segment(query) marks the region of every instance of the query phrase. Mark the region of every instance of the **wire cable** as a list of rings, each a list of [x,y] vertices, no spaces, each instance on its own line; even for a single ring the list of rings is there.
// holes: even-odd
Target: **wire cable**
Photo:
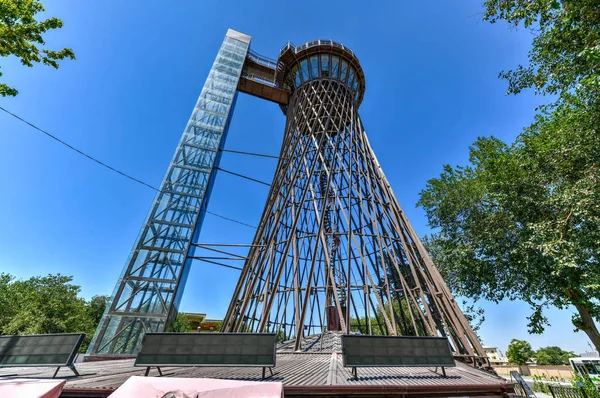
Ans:
[[[210,214],[217,217],[224,219],[231,222],[237,223],[242,225],[253,229],[257,229],[257,227],[240,221],[226,217],[210,211],[206,210],[206,213]]]
[[[213,264],[228,268],[229,268],[242,271],[244,269],[243,268],[231,265],[229,265],[214,261],[206,259],[207,258],[197,257],[189,257],[195,260],[197,260]]]
[[[108,169],[117,173],[127,178],[143,185],[147,187],[156,191],[160,190],[136,178],[117,169],[112,167],[90,155],[89,155],[65,142],[48,132],[42,129],[27,121],[15,114],[11,112],[0,106],[0,109],[5,112],[17,119],[27,124],[33,128],[39,131],[58,142],[67,147]]]
[[[240,174],[227,170],[223,169],[219,167],[216,167],[216,169],[232,175],[234,175],[248,180],[262,184],[268,186],[272,185],[270,184],[260,180],[256,179]]]
[[[24,123],[37,130],[72,150],[102,166],[127,178],[133,181],[143,185],[155,191],[159,192],[161,190],[136,178],[111,166],[80,150],[60,139],[54,135],[28,121],[0,106],[0,110],[1,110]],[[257,229],[257,227],[251,225],[231,218],[226,217],[210,211],[206,210],[207,213],[225,220],[243,225],[250,228]]]
[[[277,159],[284,159],[286,158],[281,158],[278,156],[249,152],[235,150],[225,149],[219,149],[219,151],[226,152],[241,154],[254,156],[270,158]]]

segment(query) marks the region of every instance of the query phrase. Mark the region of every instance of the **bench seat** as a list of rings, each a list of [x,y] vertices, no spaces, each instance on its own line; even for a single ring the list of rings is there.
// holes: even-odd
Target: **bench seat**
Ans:
[[[57,367],[57,368],[52,378],[56,377],[60,367],[68,367],[76,376],[80,376],[74,365],[74,361],[85,336],[83,333],[65,333],[59,334],[0,336],[0,367]]]
[[[342,346],[343,366],[352,368],[352,376],[357,379],[357,367],[437,367],[441,367],[443,375],[446,378],[445,367],[452,367],[456,366],[448,339],[444,337],[383,336],[352,335],[342,335]]]
[[[146,367],[146,377],[151,367],[158,367],[159,374],[163,375],[160,368],[165,366],[176,367],[186,367],[209,366],[213,367],[234,366],[263,367],[263,378],[265,378],[265,369],[269,368],[272,375],[272,369],[276,363],[276,346],[277,338],[276,334],[254,333],[146,333],[143,339],[141,348],[136,357],[135,366]]]

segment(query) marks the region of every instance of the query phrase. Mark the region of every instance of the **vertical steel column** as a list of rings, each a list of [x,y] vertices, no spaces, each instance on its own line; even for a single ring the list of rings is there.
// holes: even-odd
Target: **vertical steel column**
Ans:
[[[222,44],[163,181],[125,266],[118,280],[107,309],[91,342],[87,353],[93,355],[119,355],[136,353],[144,333],[164,330],[176,315],[189,271],[194,248],[191,244],[197,241],[220,159],[219,149],[223,147],[234,108],[239,80],[250,43],[250,37],[229,29]]]

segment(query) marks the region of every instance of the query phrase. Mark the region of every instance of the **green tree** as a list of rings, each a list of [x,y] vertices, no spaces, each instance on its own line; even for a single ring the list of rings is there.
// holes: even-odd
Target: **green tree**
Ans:
[[[14,302],[10,292],[11,283],[14,279],[14,277],[8,274],[2,273],[0,275],[0,334],[4,334],[3,331],[6,326],[10,321],[16,310],[16,306],[13,304]]]
[[[75,59],[74,51],[69,48],[56,51],[45,48],[45,42],[43,36],[47,31],[62,28],[63,24],[62,20],[54,17],[39,21],[34,17],[45,10],[41,2],[34,0],[0,0],[0,57],[16,56],[22,64],[31,67],[36,63],[41,63],[59,69],[58,61],[68,58]],[[0,96],[17,96],[18,91],[4,83],[0,83]]]
[[[600,6],[597,0],[485,0],[486,13],[483,19],[493,23],[503,20],[515,27],[522,26],[530,30],[534,35],[531,49],[529,53],[529,65],[520,65],[514,70],[503,72],[499,75],[509,81],[508,93],[518,93],[527,88],[533,88],[537,93],[558,95],[561,99],[574,91],[583,96],[590,98],[597,94],[600,88],[600,69],[598,65],[600,61],[600,14],[598,10]]]
[[[173,323],[169,328],[171,332],[190,332],[194,331],[191,323],[184,313],[178,313]]]
[[[110,297],[103,295],[97,295],[92,297],[90,301],[86,303],[86,313],[91,329],[95,330],[101,319],[104,313]]]
[[[530,344],[524,340],[512,339],[508,347],[507,353],[507,357],[510,364],[517,365],[525,365],[530,358],[535,354]]]
[[[362,334],[381,335],[388,335],[388,330],[383,313],[382,308],[378,306],[375,312],[370,314],[368,323],[365,317],[356,318],[351,316],[350,321],[350,330],[354,332],[358,332]],[[416,335],[412,321],[410,317],[410,313],[407,300],[406,298],[392,298],[392,306],[397,328],[401,331],[402,335],[409,336]],[[422,323],[417,321],[418,335],[423,336],[427,334]],[[385,304],[385,313],[390,317],[390,309],[389,304]]]
[[[532,87],[537,93],[557,95],[558,101],[550,107],[544,107],[535,120],[511,145],[492,138],[479,138],[470,149],[470,165],[463,167],[445,166],[440,178],[430,180],[418,203],[426,210],[430,225],[440,230],[429,238],[433,256],[450,286],[464,296],[499,301],[505,298],[524,300],[532,306],[533,312],[529,319],[530,333],[542,333],[547,322],[542,310],[550,305],[563,309],[573,305],[578,312],[573,318],[574,328],[585,332],[600,352],[600,335],[596,323],[600,321],[600,250],[597,243],[600,237],[600,71],[600,17],[597,0],[487,0],[485,19],[493,23],[503,19],[513,26],[525,26],[535,34],[529,56],[529,64],[501,74],[509,83],[508,93],[517,93]]]
[[[598,382],[600,382],[600,378],[592,375],[583,376],[576,374],[574,378],[571,380],[572,388],[580,393],[577,395],[589,398],[600,398],[600,390],[598,387]]]
[[[100,322],[110,298],[109,296],[101,295],[92,296],[91,301],[85,302],[84,315],[85,313],[85,329],[79,330],[72,330],[72,332],[85,332],[86,334],[85,338],[79,351],[82,352],[86,352],[90,342]]]
[[[386,334],[385,330],[384,321],[380,317],[379,321],[375,316],[371,316],[369,319],[371,327],[369,331],[369,327],[365,317],[357,318],[350,317],[350,330],[353,332],[357,332],[361,334],[382,335]]]
[[[539,349],[535,352],[534,356],[537,360],[537,365],[569,365],[569,358],[572,358],[576,356],[573,352],[569,351],[563,351],[560,347],[554,346],[549,346],[547,347],[543,347]]]
[[[287,340],[285,334],[285,333],[281,328],[277,333],[277,342],[280,343],[281,343]]]
[[[10,318],[2,330],[2,334],[37,334],[75,332],[83,332],[87,330],[88,323],[85,311],[86,301],[79,297],[80,287],[71,283],[72,277],[58,274],[34,277],[24,280],[16,280],[12,281],[8,290],[10,297],[8,308]]]
[[[530,333],[542,333],[547,322],[542,310],[551,305],[565,310],[570,304],[576,308],[578,314],[573,317],[574,328],[584,331],[600,351],[600,335],[595,323],[600,321],[600,153],[600,111],[573,97],[552,112],[540,114],[534,123],[510,145],[493,138],[480,138],[470,149],[470,166],[453,168],[447,165],[439,178],[430,180],[421,194],[419,203],[426,211],[430,225],[440,230],[428,239],[437,249],[433,251],[435,260],[448,283],[463,296],[486,299],[497,302],[505,298],[524,300],[532,306],[533,312],[529,319]]]
[[[25,280],[17,280],[9,274],[0,274],[0,334],[38,334],[61,333],[85,333],[86,335],[79,352],[85,351],[96,329],[108,301],[108,296],[95,296],[88,302],[79,296],[80,287],[71,283],[72,277],[59,274],[33,277]]]

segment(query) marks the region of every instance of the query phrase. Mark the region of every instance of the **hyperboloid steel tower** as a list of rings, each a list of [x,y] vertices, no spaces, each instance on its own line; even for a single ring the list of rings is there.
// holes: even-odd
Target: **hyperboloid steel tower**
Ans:
[[[456,355],[485,356],[480,343],[401,208],[372,150],[358,112],[365,90],[365,77],[358,59],[350,49],[332,40],[317,40],[295,47],[289,43],[281,49],[278,60],[273,61],[249,51],[249,37],[230,30],[221,48],[139,239],[113,294],[113,299],[91,344],[90,354],[120,354],[136,352],[143,331],[162,331],[176,313],[211,187],[238,90],[279,104],[287,119],[281,152],[264,211],[223,323],[223,331],[277,332],[299,351],[306,336],[331,332],[417,336],[447,336]]]

